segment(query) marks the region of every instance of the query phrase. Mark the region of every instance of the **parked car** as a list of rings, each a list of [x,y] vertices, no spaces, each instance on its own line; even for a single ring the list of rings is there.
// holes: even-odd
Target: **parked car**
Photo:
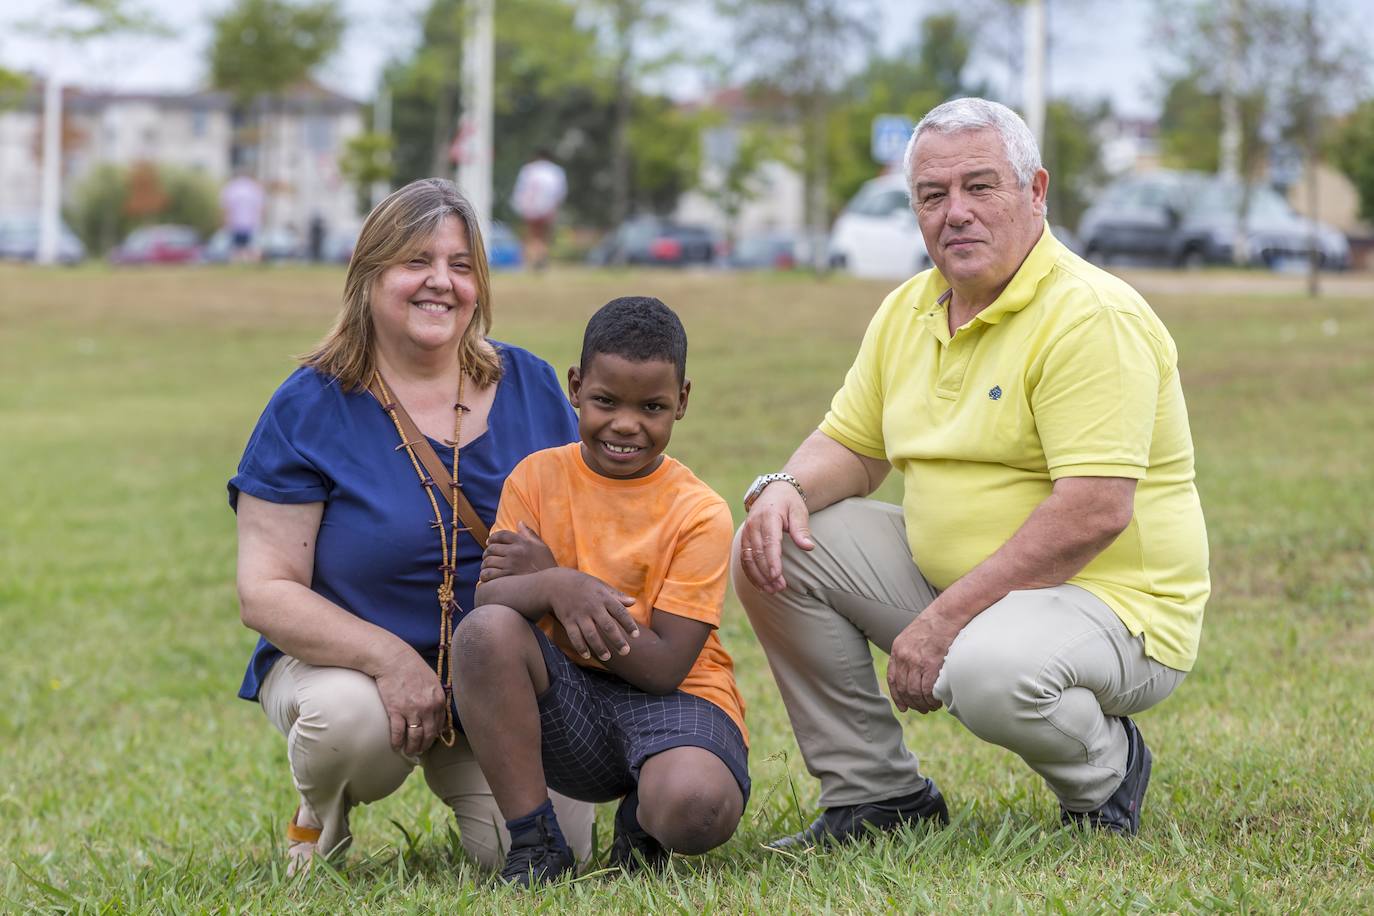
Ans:
[[[293,228],[267,228],[261,231],[254,241],[263,262],[290,261],[299,261],[307,258],[308,252],[305,240]]]
[[[355,225],[347,227],[341,227],[330,230],[325,236],[322,247],[322,258],[324,262],[335,264],[349,264],[360,232],[360,226]]]
[[[1281,195],[1266,185],[1253,185],[1246,191],[1239,182],[1206,173],[1162,171],[1127,178],[1109,187],[1085,213],[1078,229],[1087,258],[1104,262],[1121,256],[1182,266],[1238,263],[1233,248],[1240,225],[1241,194],[1249,193],[1245,224],[1246,254],[1240,261],[1277,269],[1308,260],[1315,232],[1318,258],[1327,269],[1343,269],[1349,265],[1349,247],[1343,233],[1298,215]]]
[[[517,269],[523,264],[522,244],[516,234],[504,223],[495,221],[485,238],[489,267],[494,270]]]
[[[38,216],[33,214],[13,214],[0,217],[0,260],[36,261],[39,244],[40,228]],[[57,260],[63,264],[74,264],[86,258],[85,246],[64,222],[59,222]]]
[[[711,230],[705,227],[677,223],[657,217],[637,217],[623,223],[606,236],[588,255],[587,263],[598,266],[627,265],[681,266],[712,264],[715,257],[717,240]]]
[[[796,233],[778,231],[741,237],[731,249],[726,260],[728,266],[738,269],[762,269],[789,270],[795,268],[802,259],[806,249],[804,242]]]
[[[829,261],[831,266],[862,277],[904,279],[926,269],[931,263],[914,213],[911,208],[905,176],[896,173],[880,176],[865,183],[850,201],[835,222],[830,236]]]
[[[111,261],[117,264],[173,264],[197,262],[201,259],[202,250],[198,233],[192,227],[180,225],[155,225],[135,229],[110,254]]]

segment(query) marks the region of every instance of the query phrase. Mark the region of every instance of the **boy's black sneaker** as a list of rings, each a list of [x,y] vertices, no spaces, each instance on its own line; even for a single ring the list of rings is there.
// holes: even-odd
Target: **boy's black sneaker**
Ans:
[[[876,802],[827,808],[812,824],[800,832],[773,840],[765,845],[773,849],[795,851],[831,844],[848,844],[867,838],[871,832],[894,830],[906,824],[929,822],[945,825],[949,822],[947,806],[940,792],[931,779],[926,779],[923,787],[912,794]]]
[[[663,869],[669,858],[669,852],[627,813],[628,795],[618,807],[614,823],[614,833],[607,864],[628,874],[643,870],[658,871]]]
[[[1092,811],[1084,812],[1071,812],[1061,806],[1061,823],[1067,826],[1073,825],[1086,826],[1135,836],[1139,829],[1140,812],[1151,774],[1152,756],[1137,727],[1130,718],[1122,716],[1121,720],[1128,740],[1128,752],[1126,772],[1121,784],[1102,806]]]
[[[528,887],[556,882],[565,875],[571,875],[575,870],[575,858],[568,846],[549,829],[548,817],[540,815],[532,826],[519,833],[511,835],[511,847],[500,875],[502,881],[521,887]]]

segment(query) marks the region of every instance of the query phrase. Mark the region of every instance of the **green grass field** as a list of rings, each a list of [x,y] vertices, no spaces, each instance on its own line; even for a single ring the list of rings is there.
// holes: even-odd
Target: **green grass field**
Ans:
[[[949,799],[956,820],[946,831],[901,833],[867,848],[795,857],[766,852],[761,842],[810,818],[817,788],[805,774],[763,656],[732,596],[722,637],[735,656],[753,735],[754,796],[738,834],[726,847],[648,880],[595,875],[527,897],[497,888],[458,852],[449,814],[416,777],[397,796],[354,813],[355,845],[344,866],[285,879],[282,831],[294,805],[282,740],[254,706],[233,698],[253,636],[239,625],[233,584],[234,528],[223,490],[259,411],[300,352],[329,325],[343,280],[340,270],[47,271],[0,266],[0,908],[20,912],[839,912],[1374,912],[1374,565],[1374,284],[1349,282],[1317,304],[1262,283],[1162,276],[1152,301],[1177,338],[1197,448],[1199,484],[1211,536],[1214,587],[1198,667],[1172,699],[1140,720],[1157,757],[1141,835],[1134,843],[1059,831],[1053,797],[1014,756],[978,742],[945,713],[908,717],[910,741]],[[691,338],[692,408],[670,448],[734,504],[754,474],[776,468],[816,422],[841,378],[885,285],[800,277],[559,272],[541,277],[498,277],[495,336],[525,345],[564,368],[575,358],[585,317],[613,294],[657,293],[682,314]],[[600,819],[601,846],[609,842],[609,809]]]

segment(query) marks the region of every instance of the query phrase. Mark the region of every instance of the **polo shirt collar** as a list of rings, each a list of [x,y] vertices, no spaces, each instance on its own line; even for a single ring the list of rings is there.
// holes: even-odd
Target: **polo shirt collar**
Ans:
[[[1004,316],[1020,311],[1031,302],[1041,281],[1047,276],[1062,255],[1063,247],[1053,236],[1047,223],[1039,239],[1006,287],[996,300],[973,318],[988,324],[997,324]],[[932,274],[932,282],[927,288],[932,292],[939,291],[935,298],[924,305],[918,307],[918,311],[925,314],[945,314],[952,291],[937,269]]]

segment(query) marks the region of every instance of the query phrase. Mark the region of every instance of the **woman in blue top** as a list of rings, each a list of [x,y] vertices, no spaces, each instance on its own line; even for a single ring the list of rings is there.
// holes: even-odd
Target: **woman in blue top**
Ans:
[[[396,790],[419,763],[432,790],[454,809],[465,849],[484,865],[499,866],[505,846],[504,822],[465,738],[453,728],[445,650],[454,615],[470,609],[482,555],[476,540],[454,522],[448,499],[425,471],[414,443],[405,444],[391,400],[407,412],[488,526],[492,523],[505,477],[526,454],[577,439],[576,420],[553,368],[527,351],[486,339],[492,316],[487,260],[473,209],[450,182],[430,178],[407,185],[383,201],[365,220],[346,278],[343,308],[333,329],[271,397],[227,489],[238,518],[238,588],[243,623],[261,634],[239,695],[260,702],[269,719],[286,736],[291,773],[301,801],[287,831],[291,869],[347,847],[349,807],[383,798]],[[593,808],[554,796],[580,860],[590,853]]]

